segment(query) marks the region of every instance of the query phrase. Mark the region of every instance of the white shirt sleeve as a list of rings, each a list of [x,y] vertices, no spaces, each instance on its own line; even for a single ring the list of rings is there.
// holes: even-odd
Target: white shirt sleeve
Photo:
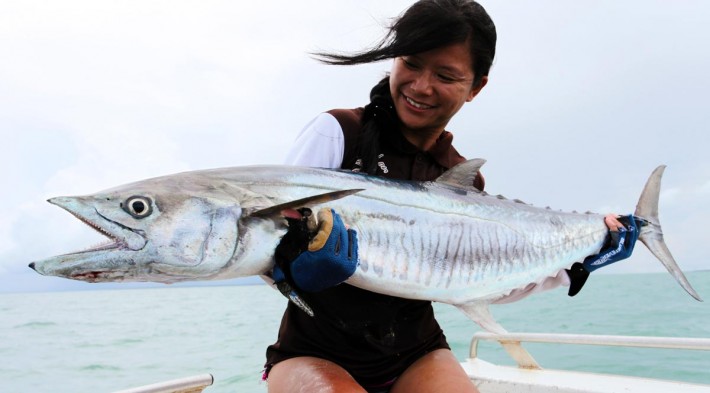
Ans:
[[[342,128],[334,116],[328,113],[321,113],[304,127],[297,137],[294,144],[288,153],[285,160],[285,164],[290,165],[324,168],[340,168],[344,157],[344,138]]]

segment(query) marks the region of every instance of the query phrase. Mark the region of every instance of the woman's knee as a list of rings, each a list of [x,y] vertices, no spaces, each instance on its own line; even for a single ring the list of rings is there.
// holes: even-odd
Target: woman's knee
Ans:
[[[445,392],[470,393],[478,393],[478,390],[463,369],[458,361],[450,350],[444,349],[438,349],[425,355],[410,366],[398,379],[390,393],[422,393]]]
[[[334,363],[323,359],[312,357],[296,357],[278,363],[271,368],[267,381],[269,393],[310,393],[314,392],[323,393],[337,392],[350,393],[365,393],[365,391],[352,377],[346,370]]]

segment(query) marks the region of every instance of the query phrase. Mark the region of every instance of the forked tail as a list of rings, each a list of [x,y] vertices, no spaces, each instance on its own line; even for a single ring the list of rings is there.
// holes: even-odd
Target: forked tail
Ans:
[[[634,215],[647,221],[647,225],[643,225],[640,229],[639,238],[654,255],[659,259],[669,272],[683,288],[694,298],[699,301],[703,301],[693,288],[677,264],[665,243],[658,215],[658,205],[661,181],[662,176],[665,169],[665,164],[656,168],[649,178],[639,199]]]

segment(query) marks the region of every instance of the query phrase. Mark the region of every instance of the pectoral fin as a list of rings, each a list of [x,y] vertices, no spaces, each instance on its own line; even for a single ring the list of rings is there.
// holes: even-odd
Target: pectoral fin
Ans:
[[[264,217],[280,215],[282,211],[292,209],[326,203],[349,196],[358,192],[363,191],[363,189],[351,189],[349,190],[343,190],[320,194],[280,204],[257,210],[249,213],[249,216],[256,217]]]

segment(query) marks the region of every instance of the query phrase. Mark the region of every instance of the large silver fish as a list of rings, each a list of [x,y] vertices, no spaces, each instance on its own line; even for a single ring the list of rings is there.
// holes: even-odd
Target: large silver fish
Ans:
[[[63,208],[112,240],[100,247],[47,259],[30,264],[38,273],[91,282],[134,281],[172,282],[196,280],[215,280],[255,275],[268,275],[273,266],[273,250],[287,229],[281,212],[291,208],[327,205],[339,212],[345,222],[358,231],[360,264],[348,283],[372,291],[400,297],[431,300],[455,305],[483,327],[492,331],[503,331],[487,311],[489,304],[532,283],[538,283],[601,249],[608,232],[602,215],[559,212],[480,192],[470,186],[484,160],[471,160],[448,171],[434,182],[396,181],[344,171],[285,166],[253,166],[188,172],[136,182],[88,196],[51,198],[50,202]],[[689,294],[700,300],[665,245],[658,217],[658,199],[663,169],[662,165],[653,172],[639,200],[635,214],[649,223],[640,229],[639,238],[663,264]]]

